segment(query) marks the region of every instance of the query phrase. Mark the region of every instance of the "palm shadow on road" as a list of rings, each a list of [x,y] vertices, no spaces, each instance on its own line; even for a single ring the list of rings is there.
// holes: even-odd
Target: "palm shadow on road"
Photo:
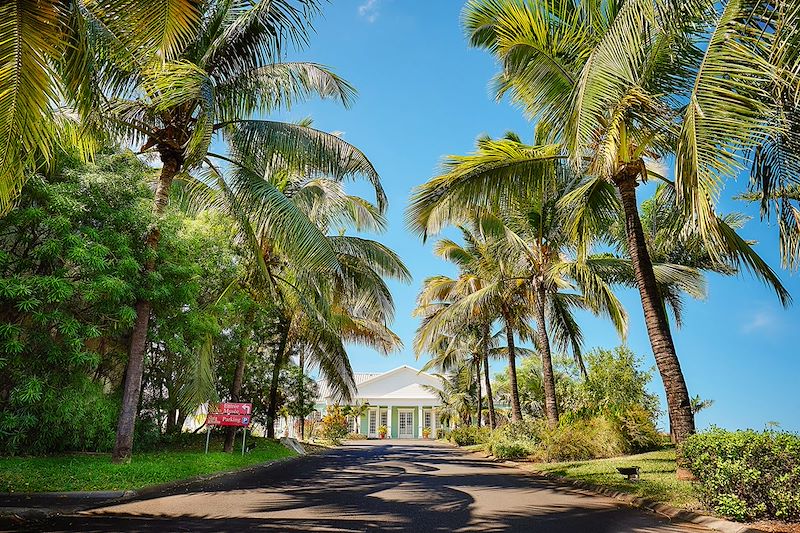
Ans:
[[[278,531],[565,531],[668,531],[663,527],[653,528],[654,517],[627,509],[592,505],[591,496],[575,490],[570,503],[547,497],[556,486],[550,481],[528,476],[504,466],[468,456],[449,448],[427,446],[373,445],[344,447],[331,453],[256,471],[225,476],[209,482],[199,483],[113,506],[94,509],[79,516],[60,517],[45,524],[48,531],[236,531],[251,530]],[[586,499],[586,505],[575,505],[581,498]],[[558,486],[559,495],[566,490]]]

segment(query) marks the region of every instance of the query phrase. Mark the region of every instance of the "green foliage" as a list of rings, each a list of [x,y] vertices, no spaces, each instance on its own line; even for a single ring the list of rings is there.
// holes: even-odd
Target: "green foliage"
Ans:
[[[491,432],[489,428],[485,427],[469,426],[462,426],[451,430],[447,437],[453,443],[460,446],[467,446],[479,444],[483,444],[488,441]]]
[[[572,360],[562,357],[554,357],[557,395],[561,417],[560,426],[548,431],[544,422],[544,395],[541,374],[541,364],[537,357],[527,357],[518,367],[518,384],[523,413],[531,418],[503,426],[492,434],[490,452],[498,444],[515,443],[518,451],[525,449],[532,455],[548,460],[597,458],[622,453],[636,453],[656,449],[661,441],[656,425],[658,414],[658,399],[646,390],[653,372],[640,370],[638,358],[626,346],[613,349],[595,349],[583,356],[587,367],[587,374],[583,378]],[[507,398],[508,384],[507,373],[496,377],[494,391],[503,399]]]
[[[126,490],[188,478],[194,476],[235,469],[293,456],[295,452],[272,440],[248,436],[248,442],[256,445],[254,449],[243,456],[239,453],[226,453],[222,452],[224,432],[212,432],[209,454],[204,454],[206,433],[184,435],[170,443],[162,442],[156,450],[137,453],[130,464],[112,464],[107,454],[72,454],[65,456],[31,457],[0,457],[0,492],[84,491],[89,490]]]
[[[658,398],[647,391],[646,387],[652,379],[652,371],[644,371],[639,368],[641,361],[630,349],[624,346],[620,346],[611,350],[599,348],[591,351],[584,356],[587,366],[587,375],[580,387],[584,407],[594,407],[605,412],[620,412],[632,406],[637,406],[655,415],[658,411]]]
[[[753,520],[763,518],[774,518],[784,520],[800,520],[800,435],[774,431],[727,431],[714,427],[708,431],[691,436],[681,445],[681,459],[698,479],[701,497],[715,512],[737,520]]]
[[[525,419],[504,425],[492,432],[485,445],[485,450],[500,459],[508,459],[523,458],[533,454],[537,445],[540,441],[540,435],[544,424],[542,420]]]
[[[326,415],[322,418],[319,429],[321,438],[334,444],[338,444],[348,435],[349,430],[346,418],[342,410],[339,406],[330,406]]]
[[[541,440],[534,454],[535,458],[546,462],[610,457],[622,454],[626,451],[626,445],[615,424],[606,417],[594,417],[587,419],[577,419],[571,422],[563,423],[554,429],[542,428],[541,435]]]
[[[151,171],[130,153],[100,155],[94,164],[82,165],[65,153],[47,179],[38,176],[28,181],[19,200],[19,207],[0,220],[0,396],[0,453],[38,453],[55,450],[104,450],[109,445],[117,401],[104,395],[120,378],[124,368],[125,336],[135,317],[134,305],[140,280],[139,271],[145,256],[142,236],[151,218],[146,204],[151,195],[146,180]]]
[[[489,450],[492,455],[498,459],[504,460],[509,459],[515,459],[524,458],[534,453],[534,447],[531,442],[521,441],[512,441],[500,440],[498,441],[491,441],[489,444]]]
[[[285,407],[287,414],[294,417],[305,418],[315,411],[315,405],[318,392],[318,388],[315,380],[308,376],[298,366],[293,366],[288,369],[287,378],[284,382],[285,396],[286,400]]]

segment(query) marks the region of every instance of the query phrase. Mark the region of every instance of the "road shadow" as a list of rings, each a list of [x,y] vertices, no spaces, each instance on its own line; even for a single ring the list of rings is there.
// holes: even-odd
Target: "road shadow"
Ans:
[[[599,532],[636,531],[643,533],[686,530],[676,528],[648,513],[615,505],[579,489],[565,488],[553,482],[446,447],[392,444],[366,446],[347,446],[329,453],[254,471],[231,474],[212,480],[150,494],[117,505],[95,507],[76,516],[58,517],[22,527],[30,531],[238,531],[255,530],[278,531],[534,531],[538,532],[595,531]]]

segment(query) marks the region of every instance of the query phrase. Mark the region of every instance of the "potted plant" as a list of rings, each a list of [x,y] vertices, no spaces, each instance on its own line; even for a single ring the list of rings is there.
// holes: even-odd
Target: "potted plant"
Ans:
[[[388,431],[388,430],[387,426],[383,425],[382,425],[378,427],[378,434],[380,439],[385,439],[387,435]]]
[[[431,435],[431,428],[429,427],[424,427],[422,430],[422,435],[424,439],[429,439]]]

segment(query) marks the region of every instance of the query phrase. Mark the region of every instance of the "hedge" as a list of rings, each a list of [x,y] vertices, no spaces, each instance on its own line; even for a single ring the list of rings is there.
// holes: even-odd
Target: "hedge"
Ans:
[[[697,477],[700,496],[709,507],[719,514],[739,521],[761,519],[800,520],[800,436],[791,433],[772,431],[726,431],[716,427],[708,431],[691,436],[681,446],[681,461]]]

